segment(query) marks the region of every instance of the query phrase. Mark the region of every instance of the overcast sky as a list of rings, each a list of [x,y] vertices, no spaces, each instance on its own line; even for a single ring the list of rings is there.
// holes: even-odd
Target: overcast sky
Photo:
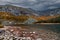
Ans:
[[[0,0],[0,5],[10,4],[18,6],[31,8],[37,10],[42,10],[51,9],[55,8],[60,7],[60,0]]]

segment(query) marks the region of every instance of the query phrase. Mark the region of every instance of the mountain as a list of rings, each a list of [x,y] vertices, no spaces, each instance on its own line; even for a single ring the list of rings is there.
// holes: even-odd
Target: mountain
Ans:
[[[60,15],[60,8],[56,8],[54,9],[50,9],[43,11],[38,11],[39,13],[39,15],[44,16],[51,16]]]
[[[36,22],[48,22],[46,21],[50,22],[49,21],[54,19],[58,17],[59,16],[60,16],[60,8],[52,9],[47,10],[43,11],[36,11],[30,8],[24,8],[10,5],[0,5],[0,20],[1,18],[5,20],[5,21],[9,20],[7,21],[14,21],[14,23],[21,23],[25,24],[23,23],[30,24]],[[3,23],[5,23],[4,21]],[[60,18],[60,17],[59,17],[59,18]]]
[[[24,8],[15,6],[9,5],[0,5],[0,22],[5,25],[6,24],[15,24],[16,23],[17,24],[28,23],[26,24],[30,23],[35,22],[34,18],[30,17],[33,16],[35,16],[33,17],[38,16],[37,12],[35,10],[28,8]]]
[[[19,15],[27,15],[27,16],[30,16],[30,15],[35,15],[36,17],[37,13],[35,13],[35,11],[33,11],[31,9],[28,8],[22,8],[22,7],[13,6],[13,5],[0,5],[0,11],[9,12],[17,16],[19,16]],[[36,15],[35,14],[36,14]]]
[[[50,9],[44,11],[34,10],[30,8],[16,7],[18,6],[8,5],[0,5],[0,11],[10,12],[11,13],[17,16],[22,15],[32,16],[30,15],[35,16],[50,16],[59,15],[60,13],[60,8]]]

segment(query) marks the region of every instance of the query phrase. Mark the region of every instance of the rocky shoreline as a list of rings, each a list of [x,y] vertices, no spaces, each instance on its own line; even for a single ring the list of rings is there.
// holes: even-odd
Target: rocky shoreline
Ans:
[[[7,26],[6,30],[4,27],[5,30],[1,29],[0,32],[0,40],[2,39],[5,40],[24,40],[22,39],[26,40],[24,39],[29,40],[60,40],[59,35],[60,37],[60,34],[47,30],[44,29],[38,30],[35,28],[29,28],[25,29],[20,27],[13,26],[15,27],[11,26]]]

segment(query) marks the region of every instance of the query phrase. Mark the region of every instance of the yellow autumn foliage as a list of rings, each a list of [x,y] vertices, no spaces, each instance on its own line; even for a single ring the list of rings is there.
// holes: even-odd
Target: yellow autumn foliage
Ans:
[[[13,21],[11,20],[15,21],[19,21],[22,22],[27,20],[29,17],[24,15],[16,16],[11,13],[7,12],[0,12],[0,19],[8,20]]]

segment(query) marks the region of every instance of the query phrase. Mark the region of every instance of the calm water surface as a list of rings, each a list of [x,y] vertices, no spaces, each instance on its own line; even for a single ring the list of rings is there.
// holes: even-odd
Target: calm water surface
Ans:
[[[18,26],[22,27],[23,26],[27,28],[27,27],[32,28],[36,28],[38,30],[42,29],[49,30],[56,32],[59,32],[60,34],[60,24],[25,24],[23,25],[16,25],[14,26]]]

